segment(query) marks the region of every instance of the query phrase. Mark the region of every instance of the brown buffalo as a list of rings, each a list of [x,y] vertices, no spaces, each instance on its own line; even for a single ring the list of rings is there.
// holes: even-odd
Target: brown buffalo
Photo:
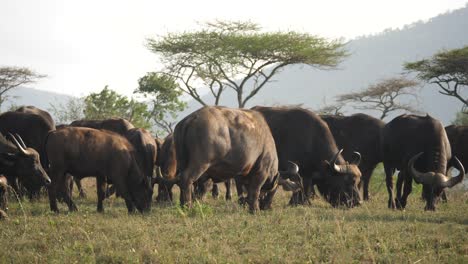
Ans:
[[[372,174],[378,163],[383,162],[383,154],[381,148],[381,134],[385,123],[378,119],[365,114],[355,114],[350,116],[342,116],[322,115],[321,117],[328,125],[339,148],[343,150],[342,154],[345,159],[348,160],[352,159],[355,151],[359,152],[362,156],[359,168],[362,174],[360,184],[360,188],[363,192],[364,201],[369,199],[369,184]]]
[[[222,107],[210,107],[206,106],[189,115],[177,124],[174,133],[174,139],[177,161],[177,167],[180,173],[178,184],[181,190],[180,204],[191,206],[193,183],[205,173],[217,180],[225,180],[236,177],[241,184],[247,186],[248,192],[248,202],[250,211],[254,212],[260,209],[269,209],[278,184],[286,184],[279,172],[275,144],[269,128],[261,114],[255,111],[240,109],[233,109]],[[261,205],[259,200],[262,191],[265,195]]]
[[[460,161],[464,167],[464,168],[468,168],[468,126],[461,126],[451,125],[446,127],[445,128],[446,132],[450,143],[452,152],[452,156],[456,156]],[[455,164],[449,163],[449,166],[453,166]]]
[[[30,188],[30,186],[42,186],[50,184],[51,181],[41,164],[39,155],[36,150],[27,147],[24,143],[20,136],[15,136],[9,134],[13,142],[13,144],[0,134],[0,173],[6,176],[9,184],[13,187],[16,192],[18,192],[16,182],[18,179],[25,187]]]
[[[361,173],[358,167],[360,159],[359,153],[354,152],[354,160],[350,163],[346,162],[337,146],[328,126],[319,116],[305,109],[294,107],[267,107],[257,106],[252,109],[261,113],[264,117],[271,130],[275,142],[278,155],[280,169],[284,169],[288,165],[288,161],[292,161],[298,164],[304,181],[305,194],[297,193],[293,195],[289,204],[304,203],[313,191],[313,186],[317,185],[319,191],[325,198],[329,202],[334,206],[342,204],[352,207],[360,203],[360,197],[358,186],[360,181]]]
[[[47,170],[48,166],[44,148],[44,143],[49,132],[55,130],[55,126],[49,115],[44,110],[43,112],[47,114],[38,114],[43,110],[37,109],[34,112],[31,107],[28,108],[21,108],[16,111],[11,111],[0,114],[0,132],[4,135],[11,133],[15,135],[19,135],[27,146],[35,150],[39,155],[42,168]],[[28,192],[30,198],[37,195],[43,185],[41,184],[36,185],[29,182],[24,184],[20,183],[25,186]],[[8,175],[10,183],[13,187],[20,195],[22,194],[19,190],[16,179],[12,179]]]
[[[387,188],[389,195],[388,208],[405,208],[408,196],[412,190],[412,180],[423,185],[423,196],[426,201],[425,210],[435,210],[435,204],[437,199],[446,187],[450,188],[463,180],[464,170],[463,166],[457,158],[453,156],[455,167],[460,170],[460,176],[452,178],[446,176],[448,162],[452,159],[450,144],[443,126],[439,121],[429,116],[402,115],[397,117],[387,124],[383,131],[383,141],[384,163]],[[392,177],[396,169],[400,171],[398,175],[396,200],[394,199],[393,192],[393,181]]]
[[[46,149],[50,162],[50,173],[53,183],[49,189],[49,197],[51,210],[58,212],[57,202],[56,198],[58,194],[62,197],[71,211],[77,209],[72,199],[66,175],[67,172],[79,178],[95,175],[97,183],[98,203],[97,210],[102,213],[103,209],[102,201],[104,200],[107,183],[114,184],[117,194],[124,198],[129,212],[133,212],[135,207],[141,212],[150,210],[152,191],[149,178],[145,176],[138,163],[136,151],[132,144],[125,138],[113,132],[88,128],[70,127],[51,132],[46,143]]]

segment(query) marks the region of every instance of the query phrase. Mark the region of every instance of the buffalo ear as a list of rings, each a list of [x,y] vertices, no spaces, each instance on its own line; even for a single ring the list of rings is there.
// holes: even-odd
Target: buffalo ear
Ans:
[[[17,158],[17,156],[15,154],[11,153],[1,153],[0,156],[0,164],[7,166],[13,166]]]

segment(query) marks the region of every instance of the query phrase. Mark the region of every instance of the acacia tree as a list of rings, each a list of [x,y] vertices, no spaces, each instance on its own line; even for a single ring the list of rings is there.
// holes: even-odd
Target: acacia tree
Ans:
[[[439,88],[439,93],[456,98],[464,104],[463,109],[466,113],[468,110],[468,94],[462,92],[464,88],[468,87],[468,46],[463,47],[463,48],[444,51],[435,54],[431,58],[413,62],[405,63],[404,68],[410,72],[416,72],[418,78],[427,82],[437,84]]]
[[[345,104],[351,103],[354,108],[364,110],[374,110],[382,112],[380,118],[382,120],[392,112],[397,111],[418,112],[415,107],[413,107],[411,103],[403,103],[399,100],[404,96],[409,96],[417,98],[416,91],[418,84],[418,82],[399,77],[385,79],[372,85],[361,91],[349,93],[337,96],[337,102]]]
[[[149,113],[151,119],[158,128],[162,129],[165,134],[171,134],[176,123],[177,113],[184,110],[187,104],[179,99],[182,94],[181,90],[176,88],[178,86],[173,77],[165,75],[160,75],[151,71],[138,80],[139,87],[135,91],[135,93],[143,94],[146,98],[150,98],[151,102]]]
[[[46,76],[37,73],[27,68],[21,67],[0,67],[0,108],[3,103],[8,99],[8,95],[6,93],[13,89],[23,85],[30,84],[36,82],[38,79],[46,77]]]
[[[202,29],[194,32],[170,33],[165,36],[147,39],[147,47],[154,53],[160,56],[164,68],[157,73],[162,76],[171,76],[178,84],[177,89],[191,96],[202,105],[207,105],[200,93],[200,89],[207,87],[214,100],[214,105],[218,105],[223,92],[228,88],[234,90],[237,95],[238,108],[243,108],[249,100],[257,94],[272,78],[276,74],[287,65],[298,64],[303,64],[318,68],[330,69],[335,68],[347,54],[344,48],[344,43],[339,40],[329,40],[308,34],[291,31],[285,32],[263,32],[257,24],[249,22],[236,22],[216,21],[212,23],[206,23]]]
[[[344,113],[342,109],[345,105],[344,103],[340,102],[338,103],[325,105],[320,108],[317,110],[315,111],[321,115],[334,115],[343,116],[344,114]]]

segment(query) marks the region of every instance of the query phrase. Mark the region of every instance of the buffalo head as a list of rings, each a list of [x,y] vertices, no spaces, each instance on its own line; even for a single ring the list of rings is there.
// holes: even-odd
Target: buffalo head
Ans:
[[[16,174],[21,181],[27,186],[29,185],[34,186],[49,185],[51,181],[41,164],[39,155],[37,151],[31,148],[27,147],[21,137],[18,135],[15,136],[10,133],[9,135],[16,148],[16,151],[9,151],[0,153],[0,164],[7,168],[12,173]]]
[[[425,172],[420,172],[414,168],[414,164],[419,157],[424,153],[422,152],[412,157],[408,163],[409,172],[417,183],[423,184],[423,196],[427,202],[426,205],[425,210],[435,210],[435,204],[437,199],[438,199],[445,188],[450,188],[461,182],[464,178],[465,170],[458,158],[453,157],[455,167],[459,171],[459,175],[455,177],[449,177],[443,173],[431,172],[433,171]]]
[[[354,151],[354,157],[353,161],[342,164],[337,164],[337,161],[343,150],[341,148],[330,161],[326,160],[324,162],[325,172],[320,174],[320,180],[323,183],[318,185],[319,189],[331,205],[335,207],[341,205],[345,205],[350,208],[355,206],[361,204],[361,195],[358,186],[361,177],[361,173],[358,167],[361,159],[360,153]]]

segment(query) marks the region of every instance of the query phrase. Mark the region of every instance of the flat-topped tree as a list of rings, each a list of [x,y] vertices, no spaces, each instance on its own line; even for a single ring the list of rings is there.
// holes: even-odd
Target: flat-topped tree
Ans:
[[[466,91],[462,90],[468,86],[468,46],[458,49],[454,49],[446,51],[442,51],[437,53],[430,58],[404,64],[405,69],[410,72],[417,72],[417,77],[424,81],[437,84],[439,88],[439,93],[456,98],[464,104],[463,108],[464,112],[468,112],[468,99]]]
[[[217,21],[210,23],[206,23],[202,29],[194,32],[170,33],[161,37],[147,39],[148,49],[159,56],[164,67],[158,74],[172,77],[180,84],[176,87],[192,97],[202,105],[207,105],[200,94],[200,89],[207,87],[214,99],[214,105],[218,105],[223,92],[228,88],[233,89],[237,95],[238,107],[243,108],[249,100],[257,94],[272,78],[276,74],[287,65],[298,64],[305,64],[315,68],[332,69],[336,67],[347,54],[344,48],[344,43],[339,40],[330,40],[309,34],[292,31],[265,32],[260,29],[259,25],[251,22],[236,22]]]
[[[6,93],[15,88],[33,83],[35,83],[38,79],[46,77],[46,75],[39,74],[32,70],[28,68],[22,67],[0,67],[0,107],[8,99],[8,95]]]
[[[396,77],[392,78],[384,79],[376,83],[370,85],[361,91],[344,94],[337,96],[337,102],[343,104],[351,104],[355,109],[366,110],[373,110],[381,112],[380,119],[382,120],[392,112],[397,111],[403,111],[415,113],[420,112],[413,106],[412,102],[406,103],[401,102],[401,98],[405,96],[409,96],[417,99],[416,87],[420,84],[415,81],[406,79],[402,77]]]

